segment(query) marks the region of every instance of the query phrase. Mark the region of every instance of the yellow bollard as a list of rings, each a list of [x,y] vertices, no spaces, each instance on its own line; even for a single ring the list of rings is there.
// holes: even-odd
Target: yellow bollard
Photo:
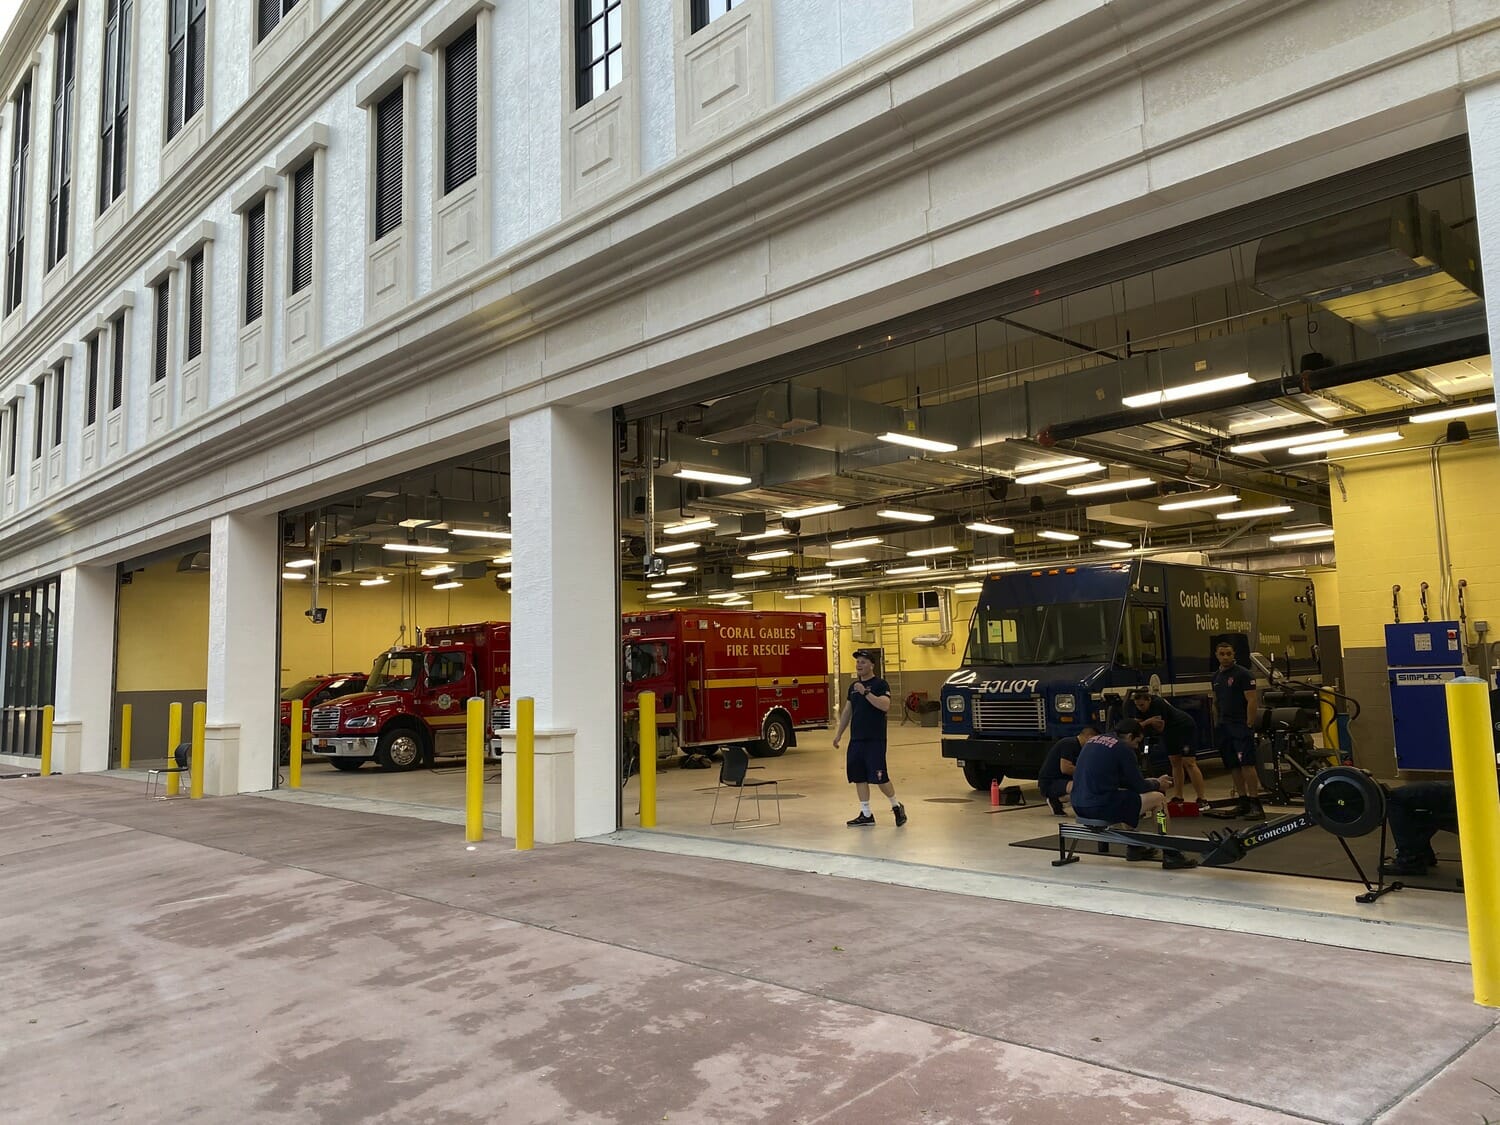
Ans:
[[[639,721],[640,827],[653,829],[656,825],[656,757],[657,741],[655,692],[645,691],[638,696]]]
[[[169,708],[169,720],[166,758],[168,771],[177,768],[175,752],[181,740],[182,720],[182,703],[172,703]],[[180,790],[180,775],[169,771],[165,776],[165,792],[168,797],[177,797]]]
[[[54,706],[47,705],[42,708],[42,723],[40,757],[40,770],[41,776],[50,776],[52,772],[53,729],[54,721]]]
[[[190,799],[201,799],[203,795],[203,777],[205,754],[206,716],[206,702],[196,702],[193,706],[192,744],[190,762]]]
[[[1333,693],[1324,687],[1319,693],[1319,710],[1321,727],[1323,734],[1323,751],[1335,765],[1342,761],[1341,749],[1337,727],[1337,716]]]
[[[123,704],[121,712],[120,750],[119,769],[129,769],[131,764],[131,749],[133,718],[133,706],[129,704]]]
[[[288,786],[296,790],[302,786],[302,735],[304,702],[300,699],[291,701],[288,734]]]
[[[515,700],[516,758],[516,850],[531,850],[534,846],[534,813],[535,791],[534,758],[534,699],[527,697]]]
[[[1453,762],[1475,1003],[1500,1008],[1500,796],[1496,783],[1496,764],[1486,681],[1463,676],[1448,683],[1445,688]]]
[[[486,718],[485,713],[485,700],[481,697],[472,697],[467,704],[467,730],[465,787],[466,799],[466,843],[482,842],[484,831],[483,816],[484,752]]]

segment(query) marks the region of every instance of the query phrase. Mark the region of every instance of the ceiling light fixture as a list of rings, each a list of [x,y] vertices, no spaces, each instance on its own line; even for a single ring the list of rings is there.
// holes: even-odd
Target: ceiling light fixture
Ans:
[[[906,565],[894,567],[889,567],[884,570],[885,575],[905,575],[921,573],[932,573],[935,569],[925,564],[920,565]]]
[[[1011,472],[1018,474],[1025,474],[1065,467],[1084,463],[1089,459],[1079,456],[1054,457],[1044,461],[1030,462],[1016,466]]]
[[[716,522],[711,519],[703,518],[666,526],[662,528],[663,534],[674,536],[693,533],[699,531],[710,530],[718,526]]]
[[[1269,541],[1278,543],[1291,542],[1308,542],[1334,539],[1334,532],[1333,528],[1320,528],[1289,532],[1268,536]]]
[[[1339,440],[1292,447],[1288,452],[1294,456],[1303,456],[1403,441],[1403,434],[1399,431],[1381,431],[1357,435]]]
[[[862,537],[829,544],[830,549],[837,550],[855,549],[860,547],[876,545],[883,542],[881,537]]]
[[[844,505],[840,503],[825,503],[802,508],[783,511],[781,515],[783,519],[798,519],[831,513],[843,509]]]
[[[890,432],[877,435],[878,440],[931,452],[943,453],[954,452],[959,448],[956,444],[905,434]]]
[[[1043,470],[1016,477],[1015,482],[1022,485],[1040,484],[1089,475],[1105,471],[1104,466],[1097,462],[1087,461]]]
[[[883,509],[876,512],[879,517],[915,523],[926,523],[934,521],[936,517],[931,514],[913,512],[897,509]]]
[[[869,559],[865,557],[853,557],[855,558],[831,559],[827,560],[824,564],[826,568],[833,569],[868,564]]]
[[[513,557],[512,553],[508,552],[494,557],[491,561],[497,564],[506,564],[512,562]]]
[[[448,580],[440,583],[435,583],[432,588],[434,590],[445,590],[459,588],[463,585],[460,581]]]
[[[316,560],[312,558],[304,558],[291,561],[284,564],[285,568],[290,570],[310,568],[316,566]]]
[[[385,551],[424,554],[447,554],[447,548],[445,547],[423,544],[403,542],[388,542],[382,545]]]
[[[509,580],[513,577],[510,571],[504,571],[502,572],[498,572],[493,576],[498,579]]]
[[[659,592],[657,593],[648,593],[645,597],[649,600],[660,600],[671,599],[677,597],[676,593],[668,592]]]
[[[446,564],[440,564],[435,566],[423,569],[419,572],[422,576],[431,577],[452,573],[455,570],[453,566]]]
[[[759,533],[739,536],[736,537],[737,541],[756,541],[789,536],[791,533],[784,528],[773,528]]]
[[[1293,436],[1282,436],[1234,444],[1229,447],[1229,452],[1238,454],[1285,449],[1298,445],[1324,440],[1335,440],[1346,436],[1346,431],[1342,429],[1324,429],[1316,431],[1306,431]]]
[[[997,570],[1014,569],[1020,564],[1013,560],[995,560],[997,561],[977,562],[966,568],[971,573],[980,573]]]
[[[1134,545],[1130,542],[1105,538],[1092,540],[1093,545],[1110,549],[1122,550],[1129,549]]]
[[[696,541],[691,542],[656,545],[655,554],[667,554],[680,553],[700,549],[702,545]]]
[[[1216,513],[1216,519],[1223,521],[1231,521],[1258,518],[1289,513],[1294,509],[1288,505],[1278,505],[1252,509],[1241,509],[1226,512]]]
[[[796,581],[801,582],[812,582],[831,581],[837,576],[824,572],[801,575],[796,576]]]
[[[684,468],[674,473],[674,477],[702,482],[732,485],[746,485],[752,483],[752,478],[747,476]]]
[[[788,600],[800,600],[811,599],[817,595],[802,593],[789,593],[782,596]]]
[[[684,564],[670,567],[664,572],[669,576],[696,572],[697,566],[690,564]]]
[[[512,539],[512,534],[507,531],[498,531],[486,529],[476,529],[452,528],[449,533],[456,536],[492,540],[501,540],[508,541]]]
[[[1144,407],[1201,396],[1224,390],[1250,385],[1254,381],[1248,372],[1241,372],[1148,392],[1122,397],[1121,404],[1128,408]]]
[[[1409,421],[1413,423],[1425,423],[1445,421],[1496,412],[1496,404],[1492,401],[1464,406],[1441,409],[1411,415]]]
[[[977,532],[1002,536],[1014,534],[1014,528],[1003,525],[994,524],[986,522],[973,522],[965,525],[966,529]]]
[[[672,581],[654,582],[650,584],[650,589],[673,589],[680,588],[686,585],[685,581],[679,580]]]
[[[771,574],[771,571],[766,569],[754,569],[740,572],[732,573],[731,578],[738,580],[744,580],[767,576]]]
[[[1106,481],[1093,484],[1078,486],[1067,489],[1067,496],[1081,496],[1124,491],[1149,486],[1156,483],[1154,479],[1149,477],[1122,480]]]
[[[1080,536],[1074,533],[1047,529],[1042,529],[1035,532],[1038,537],[1061,542],[1073,542],[1079,540]]]
[[[384,585],[389,583],[389,579],[383,576],[380,576],[372,579],[361,580],[359,585],[365,587],[370,587]]]
[[[983,592],[983,583],[968,583],[953,587],[953,592],[960,594],[966,594]]]
[[[747,560],[753,562],[761,562],[781,558],[791,557],[794,553],[789,550],[781,549],[779,550],[774,550],[750,553],[745,556]]]
[[[946,545],[910,550],[906,552],[907,557],[925,557],[955,553],[958,548],[952,545]]]
[[[1169,511],[1225,505],[1240,502],[1241,498],[1238,494],[1216,494],[1214,495],[1199,495],[1188,499],[1172,501],[1157,505],[1158,511]]]
[[[282,578],[285,580],[295,580],[297,581],[306,580],[307,575],[297,571],[282,571]]]

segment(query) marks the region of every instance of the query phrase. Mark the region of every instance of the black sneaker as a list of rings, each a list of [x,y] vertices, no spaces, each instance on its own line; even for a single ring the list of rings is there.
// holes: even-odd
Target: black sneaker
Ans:
[[[1403,858],[1399,856],[1393,860],[1381,865],[1380,874],[1388,876],[1422,876],[1427,874],[1427,864],[1417,858]]]
[[[907,822],[907,815],[903,804],[894,805],[892,810],[895,820],[895,824],[898,828],[904,826]]]
[[[1198,861],[1179,852],[1173,851],[1167,851],[1161,864],[1163,869],[1170,870],[1190,869],[1198,866]]]
[[[1260,800],[1253,798],[1242,799],[1236,810],[1237,818],[1251,821],[1266,821],[1266,814]]]
[[[1126,846],[1125,857],[1130,862],[1156,861],[1162,858],[1161,852],[1154,848],[1135,845]]]
[[[1049,806],[1054,815],[1058,816],[1062,816],[1066,815],[1061,799],[1054,796],[1047,798]]]
[[[872,826],[877,822],[872,813],[867,813],[861,812],[860,814],[846,822],[847,826],[851,827]]]

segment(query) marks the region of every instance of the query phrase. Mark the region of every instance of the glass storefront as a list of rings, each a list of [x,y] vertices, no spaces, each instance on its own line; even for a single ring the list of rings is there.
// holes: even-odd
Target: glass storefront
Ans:
[[[4,623],[4,646],[0,654],[0,754],[40,756],[43,706],[55,703],[59,580],[55,577],[28,587],[12,590],[0,595],[0,618]]]

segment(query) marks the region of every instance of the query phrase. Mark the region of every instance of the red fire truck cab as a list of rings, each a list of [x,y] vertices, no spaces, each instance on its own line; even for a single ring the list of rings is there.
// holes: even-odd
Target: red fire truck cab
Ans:
[[[324,674],[308,677],[283,690],[280,697],[280,751],[282,765],[287,764],[291,740],[290,723],[291,703],[300,699],[304,704],[301,735],[298,746],[305,750],[310,734],[310,719],[312,709],[323,703],[364,690],[367,678],[365,672]]]
[[[626,717],[637,716],[639,693],[650,689],[656,695],[659,754],[677,748],[739,744],[758,757],[776,757],[795,744],[797,730],[827,727],[830,715],[826,623],[823,614],[718,609],[653,611],[625,615],[623,622],[623,692]],[[634,724],[627,722],[628,740],[634,738]]]
[[[466,700],[479,695],[496,704],[509,705],[510,624],[501,622],[427,628],[421,645],[395,647],[377,657],[364,691],[312,709],[309,722],[313,756],[327,758],[337,769],[354,770],[371,759],[387,770],[409,770],[442,754],[463,754],[466,738]]]

